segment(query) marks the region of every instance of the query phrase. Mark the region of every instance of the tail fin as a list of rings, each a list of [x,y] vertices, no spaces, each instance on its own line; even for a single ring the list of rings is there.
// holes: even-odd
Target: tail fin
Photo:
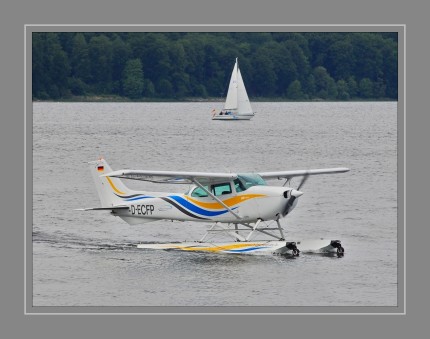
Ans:
[[[124,203],[123,197],[133,194],[133,191],[126,187],[120,179],[118,178],[101,177],[101,175],[112,172],[112,169],[104,159],[100,159],[95,161],[89,162],[91,173],[96,186],[97,191],[101,202],[102,207],[109,207],[116,206],[120,205]]]

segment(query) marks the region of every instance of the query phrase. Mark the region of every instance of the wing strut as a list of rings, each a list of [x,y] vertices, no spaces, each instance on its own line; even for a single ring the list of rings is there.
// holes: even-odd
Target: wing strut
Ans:
[[[239,220],[243,219],[229,207],[214,195],[202,185],[199,183],[197,179],[193,178],[192,180],[196,185],[202,189],[210,196],[218,202],[223,206],[232,214]]]

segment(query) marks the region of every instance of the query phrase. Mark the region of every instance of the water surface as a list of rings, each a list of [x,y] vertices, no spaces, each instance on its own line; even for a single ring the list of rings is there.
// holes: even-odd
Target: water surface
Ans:
[[[313,103],[253,103],[257,115],[250,121],[211,121],[210,116],[211,108],[221,108],[222,103],[33,103],[33,306],[397,306],[397,102]],[[288,239],[296,240],[322,237],[341,240],[346,252],[344,258],[304,255],[294,259],[270,256],[247,256],[144,250],[135,249],[135,244],[142,242],[167,242],[200,239],[209,225],[204,223],[160,221],[138,226],[131,226],[105,212],[76,212],[75,208],[99,206],[99,201],[86,162],[104,156],[114,170],[125,168],[156,170],[249,172],[336,167],[349,167],[352,171],[342,174],[310,177],[302,189],[304,193],[296,209],[282,222]],[[133,188],[180,192],[187,190],[188,186],[139,183],[126,182]]]

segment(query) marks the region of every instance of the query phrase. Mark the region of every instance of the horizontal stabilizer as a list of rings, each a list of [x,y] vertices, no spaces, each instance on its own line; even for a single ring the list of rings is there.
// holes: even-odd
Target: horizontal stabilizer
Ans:
[[[105,207],[87,208],[76,209],[74,210],[81,211],[98,210],[122,210],[129,209],[129,207],[127,206],[113,206],[111,207]]]

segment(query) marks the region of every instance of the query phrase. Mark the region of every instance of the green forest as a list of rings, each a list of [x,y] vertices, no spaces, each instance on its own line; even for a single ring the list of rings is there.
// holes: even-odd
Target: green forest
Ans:
[[[38,32],[32,34],[32,100],[76,100],[100,97],[134,101],[188,100],[221,98],[225,96],[235,58],[238,57],[240,69],[251,100],[398,100],[398,48],[397,33],[384,32],[332,33],[238,32],[224,33],[137,33],[63,32],[53,33]]]

